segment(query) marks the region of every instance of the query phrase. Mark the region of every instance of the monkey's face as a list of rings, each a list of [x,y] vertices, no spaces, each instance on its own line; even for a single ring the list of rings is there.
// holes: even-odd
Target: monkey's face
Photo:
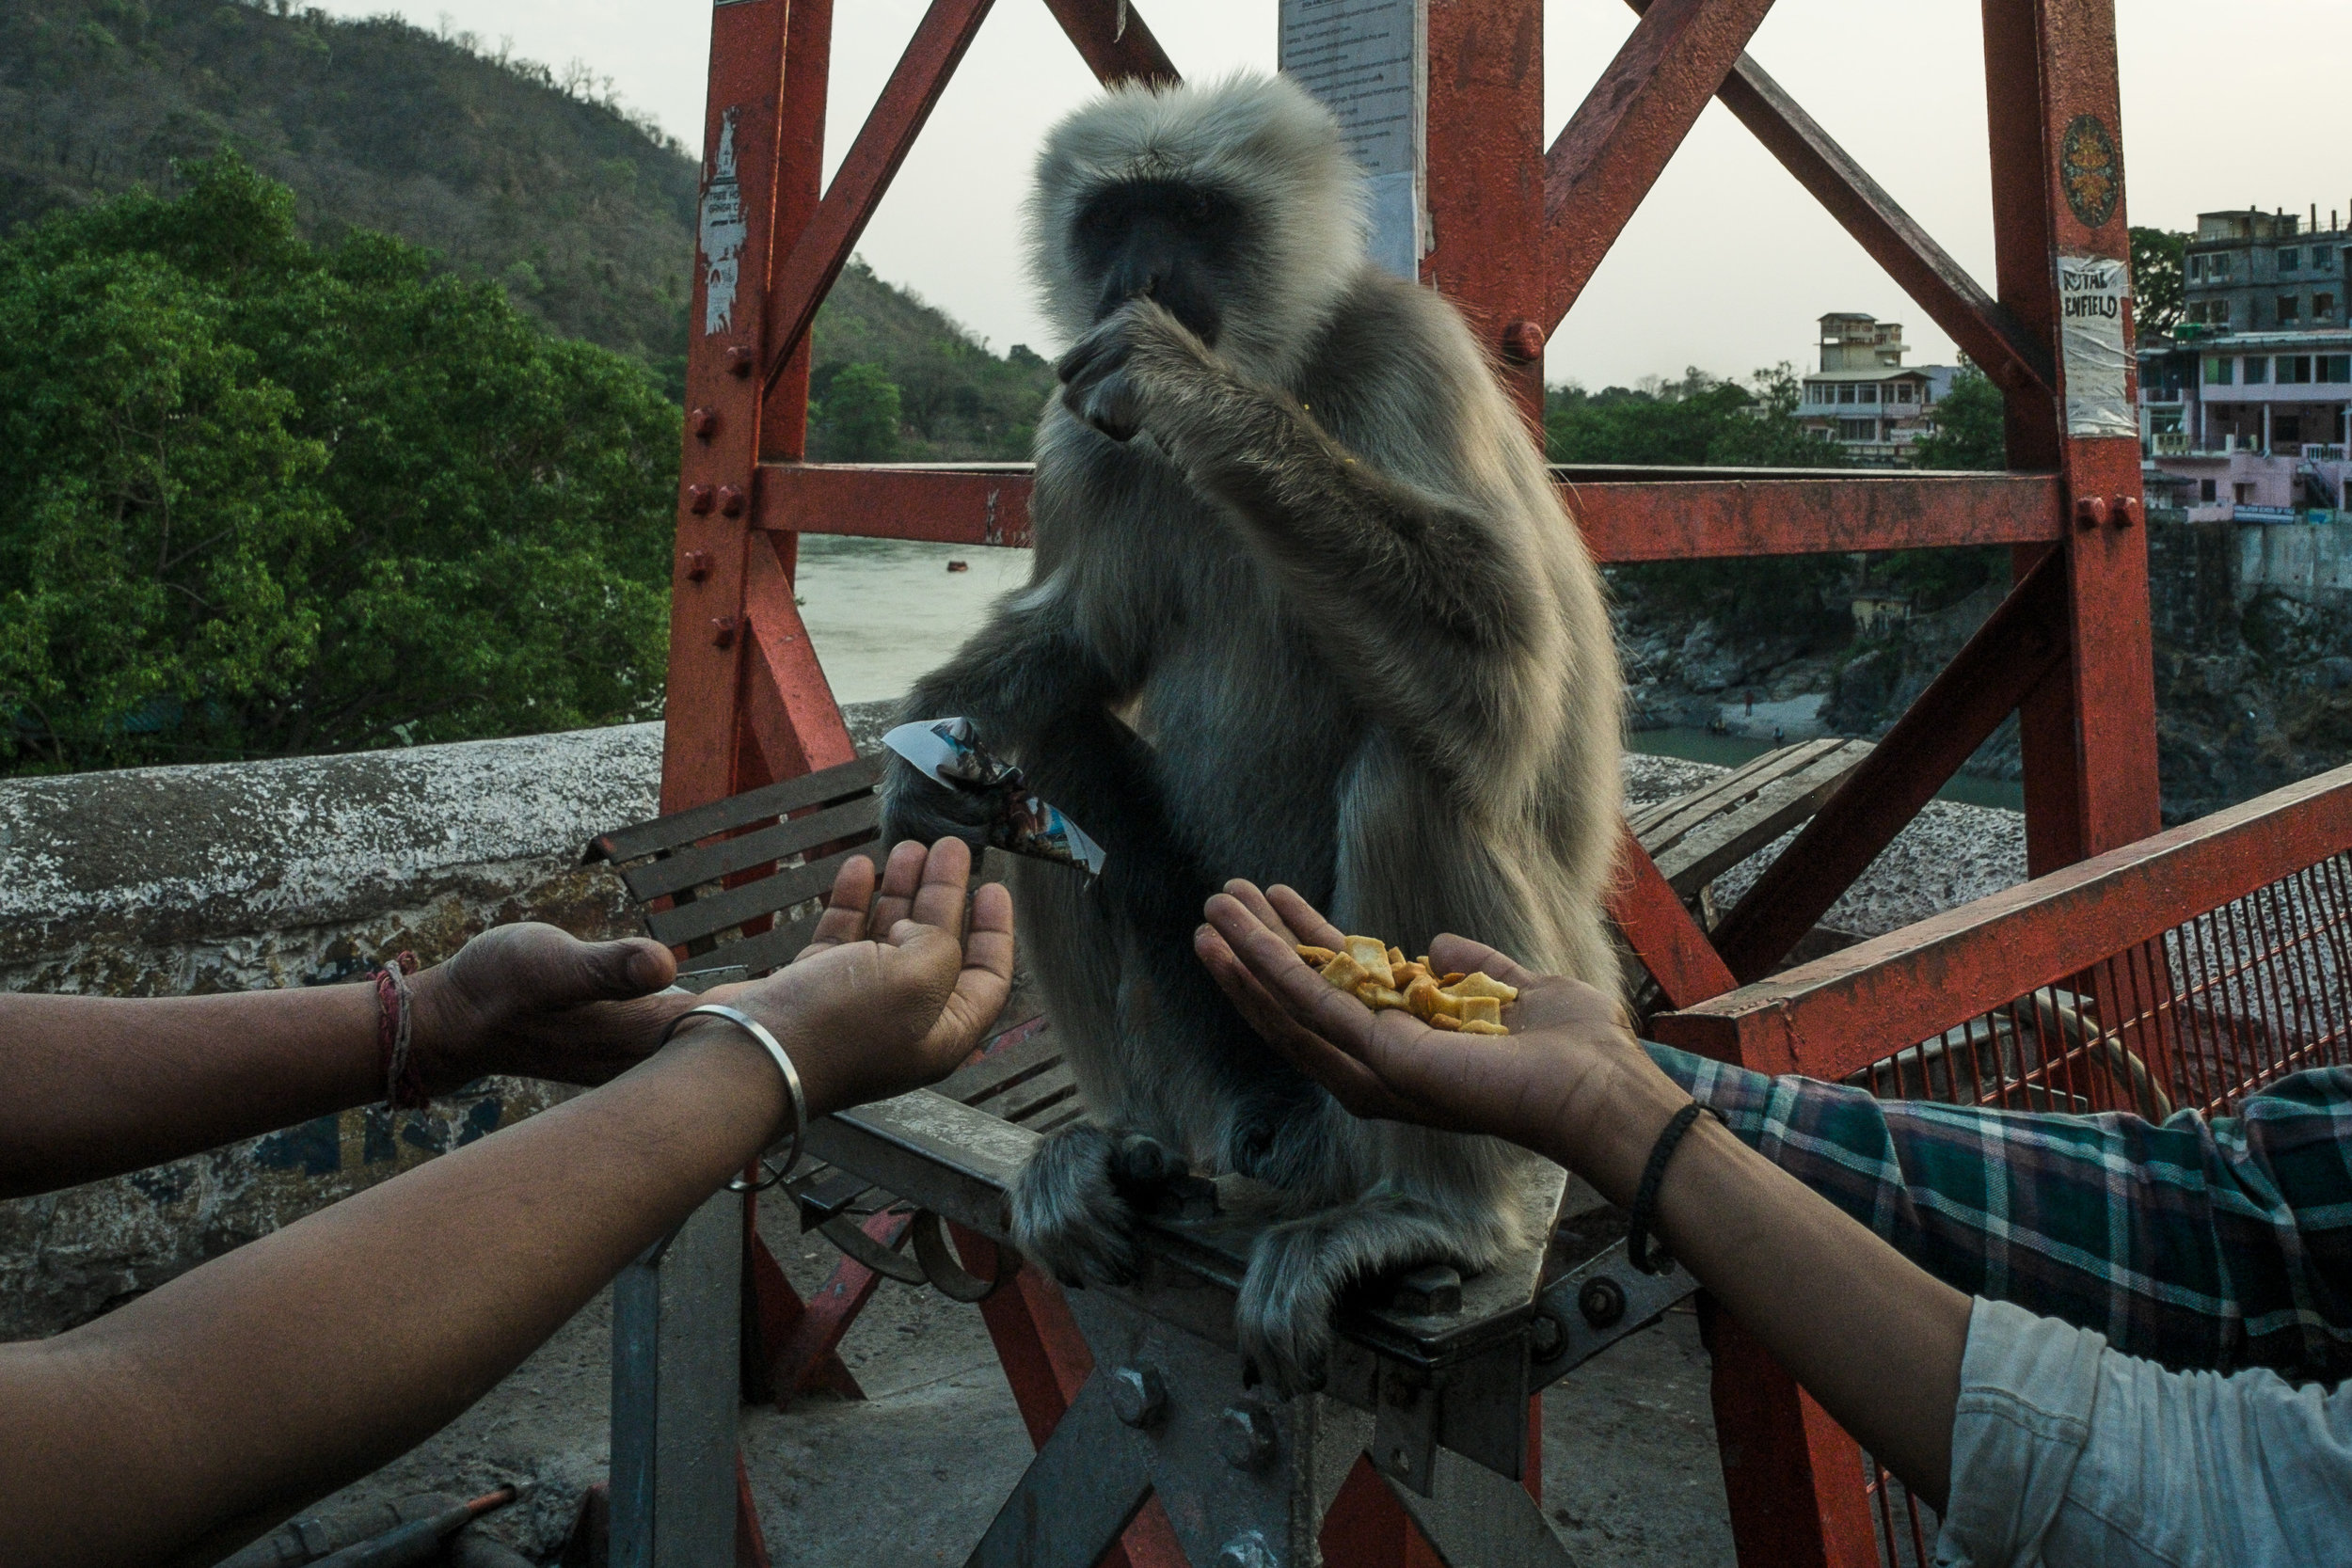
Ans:
[[[1094,291],[1093,318],[1099,323],[1136,297],[1152,298],[1213,348],[1224,324],[1220,302],[1248,293],[1243,264],[1259,250],[1247,210],[1232,195],[1211,184],[1162,180],[1135,180],[1106,185],[1096,192],[1079,213],[1071,235],[1076,272]]]

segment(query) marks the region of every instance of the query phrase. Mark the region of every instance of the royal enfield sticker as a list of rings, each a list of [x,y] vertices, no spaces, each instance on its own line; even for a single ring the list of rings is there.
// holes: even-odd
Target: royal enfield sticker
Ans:
[[[2130,293],[2127,263],[2110,257],[2059,257],[2058,280],[2061,311],[2060,329],[2068,436],[2138,436],[2137,419],[2128,396],[2124,303]]]
[[[2079,116],[2067,126],[2060,142],[2060,174],[2065,196],[2074,215],[2088,228],[2097,229],[2113,217],[2122,187],[2116,146],[2105,124],[2094,115]]]

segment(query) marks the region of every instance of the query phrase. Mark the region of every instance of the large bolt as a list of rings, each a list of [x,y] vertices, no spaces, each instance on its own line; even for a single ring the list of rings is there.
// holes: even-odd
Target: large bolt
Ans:
[[[1622,1319],[1628,1306],[1622,1287],[1614,1279],[1601,1275],[1586,1280],[1580,1290],[1578,1300],[1579,1311],[1596,1330],[1612,1326]]]
[[[699,583],[708,578],[712,569],[712,562],[707,552],[697,550],[690,550],[683,553],[681,563],[684,574],[689,580]]]
[[[707,515],[712,511],[716,498],[713,487],[706,483],[694,483],[688,487],[689,511],[698,515]]]
[[[1547,1362],[1561,1354],[1566,1341],[1566,1327],[1550,1308],[1538,1309],[1529,1325],[1530,1356],[1536,1362]]]
[[[749,377],[757,362],[757,354],[755,349],[739,345],[726,349],[724,356],[724,362],[729,372],[739,378]]]
[[[1111,1374],[1110,1396],[1116,1416],[1123,1424],[1136,1428],[1146,1427],[1156,1421],[1165,1408],[1167,1397],[1164,1378],[1156,1368],[1147,1365],[1120,1367]]]
[[[1528,320],[1511,322],[1505,328],[1501,341],[1502,353],[1508,362],[1522,365],[1534,362],[1542,354],[1546,341],[1545,330],[1535,322]]]
[[[1397,1279],[1391,1297],[1391,1306],[1396,1310],[1418,1315],[1449,1315],[1460,1312],[1462,1304],[1462,1280],[1459,1272],[1448,1264],[1429,1264],[1410,1271]]]
[[[1275,1550],[1260,1531],[1250,1530],[1229,1541],[1220,1548],[1216,1568],[1279,1568],[1280,1560]]]
[[[1229,1406],[1216,1419],[1216,1439],[1219,1453],[1234,1467],[1248,1469],[1262,1468],[1273,1458],[1277,1438],[1272,1416],[1262,1404],[1250,1401]]]
[[[734,616],[713,618],[710,622],[713,645],[721,650],[732,648],[737,636],[738,623]]]
[[[692,434],[700,439],[708,440],[717,433],[720,421],[718,413],[709,407],[696,407],[689,414],[689,426]]]
[[[745,512],[747,502],[744,493],[736,486],[724,485],[720,487],[717,494],[718,508],[722,515],[730,518],[739,517]]]
[[[2114,526],[2121,529],[2131,528],[2137,520],[2137,503],[2134,498],[2118,496],[2112,499],[2109,518]]]
[[[2075,515],[2077,526],[2086,531],[2105,526],[2109,518],[2110,512],[2107,499],[2099,497],[2081,497],[2076,500]]]

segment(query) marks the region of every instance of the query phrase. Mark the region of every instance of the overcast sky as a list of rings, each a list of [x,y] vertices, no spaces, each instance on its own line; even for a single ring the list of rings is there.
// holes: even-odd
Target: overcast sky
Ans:
[[[1551,343],[1548,373],[1595,388],[1696,367],[1730,375],[1784,359],[1804,363],[1819,314],[1858,309],[1904,322],[1915,363],[1949,361],[1952,346],[1724,110],[1710,105]],[[2352,209],[2346,83],[2352,80],[2352,33],[2338,0],[2119,0],[2129,212],[2134,222],[2186,229],[2199,211],[2241,206]],[[859,245],[881,277],[910,287],[1001,349],[1017,341],[1054,350],[1019,272],[1015,215],[1035,145],[1050,122],[1095,87],[1039,0],[999,0]],[[1983,282],[1993,278],[1979,8],[1966,0],[1779,0],[1749,51]],[[559,68],[578,59],[612,81],[620,98],[696,147],[703,123],[710,0],[310,0],[341,16],[394,12],[423,27],[468,31]],[[837,0],[828,158],[842,155],[926,6],[926,0]],[[1136,0],[1179,69],[1192,77],[1275,61],[1275,0]],[[1547,124],[1555,132],[1621,43],[1634,18],[1622,0],[1547,0]]]

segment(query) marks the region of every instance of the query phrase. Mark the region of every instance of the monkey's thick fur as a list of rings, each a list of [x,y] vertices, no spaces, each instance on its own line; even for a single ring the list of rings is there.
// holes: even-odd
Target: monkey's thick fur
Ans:
[[[1617,985],[1601,911],[1618,822],[1621,687],[1599,581],[1523,422],[1459,315],[1433,292],[1389,277],[1363,259],[1363,184],[1325,110],[1286,80],[1248,75],[1208,86],[1115,89],[1049,135],[1028,212],[1033,275],[1070,340],[1124,351],[1114,397],[1139,434],[1122,444],[1056,403],[1038,430],[1032,582],[910,698],[909,718],[970,715],[987,743],[1016,757],[1038,790],[1104,844],[1109,863],[1095,885],[1065,867],[1019,862],[1013,882],[1025,951],[1091,1114],[1046,1142],[1012,1195],[1021,1247],[1066,1279],[1128,1277],[1137,1262],[1128,1195],[1169,1170],[1242,1171],[1280,1190],[1286,1216],[1258,1243],[1237,1308],[1242,1347],[1285,1387],[1311,1386],[1329,1342],[1334,1302],[1351,1281],[1425,1260],[1482,1270],[1523,1242],[1515,1151],[1493,1140],[1352,1117],[1257,1039],[1210,983],[1190,949],[1203,897],[1232,876],[1293,885],[1349,932],[1377,935],[1415,954],[1444,930],[1473,935],[1539,970]],[[1104,305],[1073,232],[1090,199],[1119,184],[1218,192],[1234,225],[1216,276],[1214,348],[1151,298]],[[920,781],[900,766],[886,784],[891,837],[955,830]]]

